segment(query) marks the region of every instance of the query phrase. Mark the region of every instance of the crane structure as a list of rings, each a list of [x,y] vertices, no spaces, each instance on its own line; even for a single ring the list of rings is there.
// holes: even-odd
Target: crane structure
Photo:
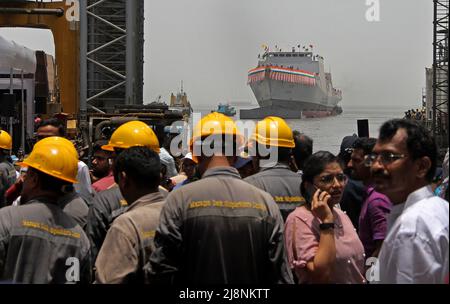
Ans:
[[[94,141],[101,138],[107,138],[107,134],[126,121],[139,119],[147,123],[159,134],[163,132],[165,126],[182,119],[181,113],[174,112],[165,104],[143,105],[144,19],[144,0],[52,0],[48,1],[36,0],[8,0],[0,2],[0,27],[16,27],[49,29],[53,35],[55,47],[56,82],[58,86],[57,98],[47,98],[44,102],[44,106],[35,106],[30,116],[29,108],[25,119],[29,120],[27,134],[33,133],[34,117],[38,115],[63,117],[66,121],[67,129],[82,149],[91,148]],[[11,77],[22,77],[11,72]]]
[[[448,140],[449,120],[448,116],[449,108],[449,80],[450,76],[449,71],[449,0],[434,0],[433,43],[433,67],[432,71],[433,82],[432,105],[431,129],[438,142],[440,148],[444,150],[448,147]]]
[[[143,105],[143,71],[144,49],[144,0],[111,0],[107,1],[91,0],[82,0],[80,4],[80,60],[81,74],[85,76],[80,80],[81,90],[80,100],[82,100],[81,111],[97,109],[108,112],[118,105]]]

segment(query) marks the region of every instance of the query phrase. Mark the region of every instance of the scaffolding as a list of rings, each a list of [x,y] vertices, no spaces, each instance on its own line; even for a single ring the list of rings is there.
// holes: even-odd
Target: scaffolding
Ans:
[[[118,105],[139,105],[143,103],[143,89],[144,1],[140,0],[81,0],[80,5],[80,106],[81,121],[85,120],[87,112],[110,112]]]
[[[448,148],[448,132],[449,122],[448,118],[449,96],[449,41],[449,0],[434,0],[434,28],[433,32],[434,36],[433,45],[433,93],[432,114],[431,121],[432,119],[431,129],[441,149],[445,149]]]

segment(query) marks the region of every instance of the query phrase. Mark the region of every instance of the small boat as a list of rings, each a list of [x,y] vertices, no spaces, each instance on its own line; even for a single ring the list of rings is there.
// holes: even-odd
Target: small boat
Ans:
[[[189,118],[191,115],[193,111],[192,107],[189,101],[188,100],[186,92],[183,89],[183,81],[181,84],[181,91],[177,93],[176,97],[172,92],[170,99],[170,109],[175,110],[183,112],[182,113],[185,118]]]
[[[219,113],[232,117],[236,115],[236,109],[229,104],[224,104],[220,103],[218,106],[217,111]]]

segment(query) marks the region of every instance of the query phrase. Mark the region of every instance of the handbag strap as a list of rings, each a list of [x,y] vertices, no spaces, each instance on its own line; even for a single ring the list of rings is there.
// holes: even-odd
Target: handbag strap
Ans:
[[[294,259],[296,261],[298,261],[298,258],[296,246],[296,220],[294,217],[293,226],[293,236],[292,247]]]

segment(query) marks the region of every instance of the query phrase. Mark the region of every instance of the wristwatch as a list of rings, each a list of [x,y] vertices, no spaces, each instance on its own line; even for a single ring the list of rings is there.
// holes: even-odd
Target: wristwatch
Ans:
[[[335,224],[333,223],[321,223],[319,226],[320,230],[326,230],[333,229],[335,228]]]

